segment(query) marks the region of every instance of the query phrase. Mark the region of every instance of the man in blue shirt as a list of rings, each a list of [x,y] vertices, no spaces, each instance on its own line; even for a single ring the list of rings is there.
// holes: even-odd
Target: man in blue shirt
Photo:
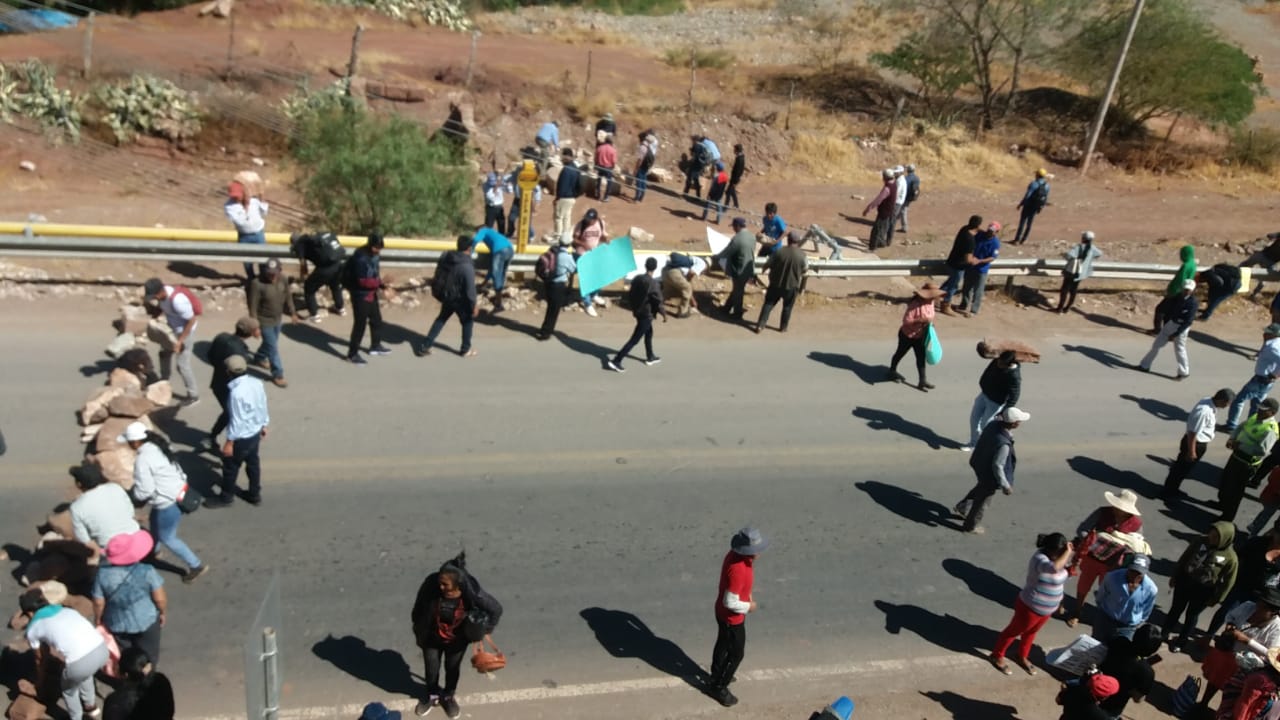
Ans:
[[[1001,242],[998,235],[1002,227],[999,222],[991,222],[986,230],[978,233],[972,254],[973,262],[964,271],[964,288],[961,294],[961,302],[956,310],[963,315],[978,315],[985,292],[985,286],[991,263],[998,258]]]
[[[762,223],[762,234],[774,242],[765,244],[758,253],[758,257],[769,257],[782,247],[787,226],[785,222],[778,214],[778,208],[775,202],[768,202],[765,207]]]
[[[557,122],[553,121],[544,124],[538,131],[535,138],[536,145],[543,151],[543,155],[546,156],[559,151],[560,140]]]
[[[494,302],[494,312],[503,311],[502,294],[505,284],[507,268],[514,254],[514,247],[507,237],[489,227],[480,226],[476,229],[473,238],[472,254],[474,258],[477,247],[482,243],[487,247],[490,257],[490,267],[486,278],[480,287],[483,288],[492,282],[496,295]]]
[[[1017,207],[1021,212],[1018,227],[1012,244],[1017,245],[1024,244],[1029,237],[1034,219],[1049,202],[1049,174],[1042,168],[1037,170],[1035,179],[1029,184],[1022,200],[1018,203]]]
[[[1149,577],[1150,559],[1145,555],[1134,555],[1127,567],[1107,572],[1095,594],[1095,600],[1098,610],[1093,626],[1092,637],[1105,642],[1117,635],[1132,639],[1135,630],[1148,620],[1154,608],[1158,590],[1156,583]]]
[[[259,451],[261,439],[266,437],[270,420],[265,389],[261,380],[247,374],[247,363],[241,355],[231,355],[225,362],[227,374],[231,379],[228,385],[228,407],[229,421],[225,442],[222,448],[223,464],[221,492],[207,500],[206,504],[216,507],[230,505],[237,493],[236,483],[240,468],[244,465],[249,484],[248,491],[241,496],[253,505],[261,504],[261,471]]]

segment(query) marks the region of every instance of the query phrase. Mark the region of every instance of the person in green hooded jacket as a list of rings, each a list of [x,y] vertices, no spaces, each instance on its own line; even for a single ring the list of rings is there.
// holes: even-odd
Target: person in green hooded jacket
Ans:
[[[1166,291],[1166,297],[1175,295],[1182,291],[1183,286],[1186,280],[1190,279],[1194,280],[1198,271],[1195,256],[1195,251],[1193,245],[1184,245],[1180,250],[1181,263],[1179,269],[1168,285]]]
[[[1233,547],[1235,528],[1231,522],[1221,521],[1214,523],[1204,536],[1193,539],[1182,555],[1170,583],[1173,590],[1172,605],[1163,625],[1163,632],[1168,638],[1171,652],[1180,652],[1190,639],[1189,635],[1195,630],[1200,614],[1205,608],[1221,604],[1234,585],[1238,567],[1237,556]],[[1170,634],[1185,611],[1185,615],[1176,637]]]

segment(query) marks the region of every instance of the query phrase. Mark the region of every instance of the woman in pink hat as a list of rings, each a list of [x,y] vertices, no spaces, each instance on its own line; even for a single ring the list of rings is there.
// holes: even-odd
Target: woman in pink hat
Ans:
[[[91,594],[93,599],[96,624],[106,627],[115,637],[121,650],[134,647],[144,650],[154,663],[158,663],[161,640],[161,629],[166,622],[167,598],[160,575],[151,565],[140,562],[154,550],[154,542],[146,529],[117,535],[107,544],[105,552],[106,563],[101,564],[95,578]]]

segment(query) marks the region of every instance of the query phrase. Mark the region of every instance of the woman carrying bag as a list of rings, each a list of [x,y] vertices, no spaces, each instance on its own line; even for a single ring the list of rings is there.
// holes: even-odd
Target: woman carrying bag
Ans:
[[[189,488],[185,474],[177,463],[167,441],[162,437],[149,431],[142,422],[133,422],[119,439],[138,452],[134,467],[134,485],[131,492],[135,502],[150,504],[150,529],[156,543],[164,545],[189,567],[183,578],[183,583],[191,583],[209,569],[176,533],[185,508],[189,512],[199,507],[201,500],[200,494]]]

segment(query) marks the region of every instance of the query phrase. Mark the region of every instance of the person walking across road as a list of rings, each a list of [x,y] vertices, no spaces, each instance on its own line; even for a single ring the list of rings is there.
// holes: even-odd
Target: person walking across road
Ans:
[[[1037,669],[1030,663],[1030,652],[1037,634],[1062,604],[1065,584],[1068,577],[1067,567],[1072,560],[1074,549],[1061,532],[1037,536],[1036,551],[1030,560],[1025,582],[1015,602],[1013,617],[997,638],[990,659],[995,668],[1007,675],[1012,673],[1005,660],[1005,656],[1016,638],[1020,641],[1019,653],[1015,661],[1028,675],[1037,675]]]
[[[1182,380],[1188,377],[1190,373],[1187,346],[1187,336],[1198,311],[1198,303],[1194,294],[1196,285],[1194,280],[1185,280],[1181,294],[1164,298],[1157,309],[1157,317],[1162,324],[1151,348],[1135,369],[1149,373],[1152,365],[1162,347],[1171,340],[1173,341],[1177,366],[1176,380]]]
[[[888,379],[895,382],[905,382],[905,378],[896,370],[909,349],[913,352],[918,374],[917,388],[924,392],[934,388],[927,380],[925,352],[929,329],[935,317],[934,302],[943,295],[943,291],[932,283],[925,283],[922,287],[914,291],[905,309],[898,334],[897,347],[892,357],[888,375]]]
[[[499,232],[487,227],[478,227],[473,237],[472,258],[480,245],[485,245],[488,251],[490,267],[482,287],[492,284],[495,293],[493,312],[503,311],[503,292],[505,288],[508,267],[514,255],[514,247],[511,241]]]
[[[665,323],[667,318],[661,294],[660,283],[652,276],[657,269],[657,258],[650,257],[645,260],[645,271],[632,279],[628,294],[628,303],[636,320],[636,325],[630,338],[607,365],[609,369],[619,373],[624,372],[623,362],[633,348],[643,339],[646,353],[644,364],[651,367],[662,361],[653,351],[653,320],[655,315],[660,315]]]
[[[346,314],[341,275],[346,251],[335,234],[330,231],[310,234],[294,234],[291,238],[291,252],[298,258],[300,276],[303,280],[303,291],[309,319],[313,324],[321,321],[316,295],[321,287],[328,287],[332,296],[334,313],[341,316]]]
[[[229,419],[228,411],[229,379],[226,370],[226,360],[233,355],[242,356],[247,362],[252,356],[246,342],[248,339],[260,337],[260,326],[257,320],[246,316],[237,320],[234,333],[220,333],[214,337],[207,351],[207,359],[213,369],[210,389],[221,410],[211,430],[204,450],[215,454],[219,451],[218,436],[227,426]]]
[[[35,654],[34,663],[36,669],[35,686],[39,688],[47,687],[45,675],[47,667],[61,665],[60,689],[67,716],[72,720],[99,717],[95,676],[110,661],[109,652],[103,637],[85,617],[72,608],[50,603],[39,590],[30,590],[19,597],[20,610],[29,620],[25,630],[25,636]]]
[[[1105,642],[1118,635],[1132,639],[1137,628],[1148,621],[1154,608],[1158,593],[1158,586],[1150,577],[1150,558],[1142,553],[1131,556],[1126,567],[1106,573],[1095,594],[1095,600],[1098,610],[1093,625],[1092,638]]]
[[[347,352],[347,360],[355,365],[364,365],[368,362],[358,353],[367,325],[370,335],[369,356],[388,356],[391,351],[381,343],[382,320],[379,302],[379,292],[387,288],[386,281],[380,276],[380,255],[384,247],[384,240],[380,234],[375,233],[368,236],[366,244],[356,250],[347,262],[350,266],[348,288],[354,315],[352,329]]]
[[[753,596],[754,580],[754,564],[757,558],[768,547],[769,542],[757,528],[743,527],[731,538],[730,549],[723,559],[715,604],[715,616],[717,624],[717,637],[712,656],[709,679],[706,688],[709,695],[724,707],[734,706],[739,701],[728,689],[744,657],[746,644],[745,621],[748,614],[757,610],[758,606]]]
[[[249,490],[242,495],[243,499],[255,506],[262,502],[260,448],[261,440],[267,436],[270,421],[264,383],[247,373],[247,366],[241,357],[233,355],[225,362],[230,379],[228,408],[230,420],[222,450],[223,462],[220,493],[207,499],[205,504],[215,507],[231,505],[237,493],[236,483],[241,465],[245,467]]]
[[[1232,453],[1220,476],[1218,484],[1218,501],[1221,512],[1220,520],[1234,521],[1247,487],[1251,485],[1263,460],[1276,444],[1277,439],[1280,435],[1280,427],[1275,416],[1280,407],[1280,402],[1273,398],[1268,398],[1260,403],[1257,413],[1251,416],[1232,433],[1226,445]]]
[[[254,194],[252,189],[237,180],[229,183],[228,198],[224,204],[224,214],[237,230],[237,243],[254,244],[265,244],[265,218],[269,211],[269,203]],[[243,264],[247,281],[255,278],[255,266],[251,261]]]
[[[479,311],[477,296],[474,265],[472,261],[472,237],[464,235],[457,237],[456,251],[444,254],[438,266],[432,284],[432,294],[441,304],[441,308],[423,343],[414,350],[418,357],[431,355],[434,343],[450,317],[456,315],[461,325],[461,343],[458,354],[465,358],[475,357],[477,353],[471,346],[474,320]]]
[[[891,244],[894,218],[896,195],[896,181],[894,171],[886,168],[882,173],[882,186],[879,192],[866,207],[862,213],[864,218],[875,208],[876,216],[871,232],[869,243],[869,249],[873,252]]]
[[[916,173],[914,164],[906,164],[903,178],[905,185],[905,198],[896,220],[900,223],[899,232],[908,233],[908,215],[909,207],[919,198],[921,190],[920,178]]]
[[[203,311],[202,304],[193,292],[181,285],[166,285],[158,278],[149,278],[144,285],[144,301],[158,306],[176,339],[174,347],[170,350],[161,350],[159,355],[160,363],[160,378],[166,380],[170,378],[175,356],[178,374],[182,378],[187,395],[182,403],[183,408],[199,403],[199,394],[192,366],[194,333]]]
[[[767,325],[769,316],[779,300],[783,303],[782,314],[779,329],[780,333],[787,331],[794,304],[803,289],[807,267],[807,258],[800,246],[804,241],[804,236],[796,230],[791,230],[787,236],[787,246],[770,256],[764,268],[769,274],[769,283],[759,317],[754,330],[758,335]]]
[[[723,262],[725,272],[732,284],[731,291],[725,304],[722,308],[730,317],[737,316],[741,318],[745,312],[744,299],[746,285],[755,275],[754,258],[755,237],[747,228],[746,218],[738,217],[732,220],[731,226],[735,232],[727,246],[713,258],[713,266]]]
[[[977,481],[974,487],[954,508],[955,514],[964,518],[962,529],[965,533],[982,534],[986,531],[980,524],[995,492],[1011,495],[1016,465],[1016,457],[1012,432],[1032,416],[1010,404],[1002,410],[996,421],[988,424],[973,451],[969,464],[974,469]]]
[[[1178,454],[1171,465],[1159,498],[1167,502],[1181,495],[1180,485],[1183,480],[1203,457],[1209,443],[1213,442],[1217,420],[1217,411],[1222,409],[1232,402],[1235,392],[1223,387],[1211,397],[1203,398],[1194,406],[1188,415],[1185,431],[1180,441]]]
[[[1006,350],[990,362],[980,378],[980,391],[975,398],[969,418],[969,442],[960,449],[966,452],[972,451],[986,425],[1006,407],[1013,406],[1020,400],[1021,384],[1020,364],[1017,360],[1017,353],[1012,350]]]
[[[734,160],[730,171],[728,187],[725,192],[724,201],[726,207],[731,201],[735,211],[740,209],[738,189],[745,173],[745,152],[742,144],[735,144],[733,148],[734,152]]]
[[[1037,169],[1035,178],[1028,186],[1017,207],[1020,212],[1019,222],[1012,245],[1023,245],[1029,237],[1036,216],[1049,204],[1050,188],[1048,181],[1051,177],[1045,168]]]
[[[986,230],[979,233],[975,241],[975,248],[973,254],[973,261],[965,271],[965,280],[961,303],[957,309],[961,315],[978,315],[984,297],[987,278],[991,263],[998,259],[1001,243],[998,234],[1003,226],[998,222],[991,222]]]
[[[582,171],[575,165],[573,151],[566,148],[562,154],[563,165],[558,176],[556,184],[554,210],[554,235],[558,237],[569,234],[573,226],[573,210],[577,198],[583,195]]]
[[[1104,254],[1094,246],[1095,234],[1091,231],[1084,231],[1081,237],[1081,242],[1065,253],[1066,263],[1063,272],[1063,282],[1060,289],[1058,305],[1055,312],[1063,314],[1069,311],[1076,301],[1079,283],[1093,275],[1093,262]]]
[[[249,315],[260,323],[261,344],[250,362],[271,372],[273,384],[281,388],[287,387],[279,346],[284,314],[288,313],[294,323],[299,322],[292,295],[277,259],[273,258],[263,265],[261,275],[249,282]]]
[[[1280,374],[1280,324],[1272,323],[1263,329],[1263,342],[1257,354],[1253,377],[1245,383],[1232,401],[1225,425],[1226,431],[1232,432],[1238,424],[1246,402],[1250,405],[1249,414],[1255,413],[1260,402],[1268,397],[1276,379]]]
[[[155,542],[167,548],[189,567],[182,580],[189,584],[207,571],[207,566],[178,535],[178,528],[182,518],[182,511],[178,504],[182,502],[188,490],[187,476],[179,465],[167,440],[161,436],[148,430],[142,422],[134,422],[129,425],[121,437],[137,452],[133,474],[134,484],[130,492],[134,501],[151,507],[149,526]]]
[[[555,330],[561,310],[568,304],[569,280],[577,270],[575,260],[569,249],[571,238],[567,236],[561,236],[555,240],[558,244],[555,269],[546,285],[547,295],[547,306],[543,322],[539,332],[535,337],[539,340],[547,340],[551,338]]]
[[[688,318],[698,305],[694,292],[693,284],[697,277],[707,271],[708,265],[704,258],[677,252],[672,252],[662,273],[662,290],[664,302],[673,298],[677,301],[676,318]]]
[[[967,269],[973,265],[977,239],[983,220],[980,215],[971,215],[967,224],[958,230],[945,263],[947,267],[948,276],[942,285],[944,292],[940,310],[945,315],[953,315],[952,304],[952,297],[959,293]]]
[[[1077,527],[1074,545],[1076,549],[1075,566],[1078,570],[1075,601],[1071,610],[1067,612],[1065,620],[1068,627],[1074,627],[1081,617],[1083,608],[1097,579],[1119,567],[1130,547],[1117,536],[1141,533],[1143,523],[1137,504],[1138,496],[1131,490],[1125,489],[1118,495],[1108,491],[1104,492],[1105,505],[1096,509]]]
[[[1235,583],[1238,567],[1238,561],[1233,545],[1235,529],[1231,522],[1219,521],[1203,536],[1193,538],[1179,560],[1170,581],[1173,592],[1172,605],[1161,628],[1173,653],[1180,653],[1191,639],[1203,609],[1222,603]]]
[[[157,661],[160,655],[162,629],[165,624],[168,600],[161,577],[152,565],[144,562],[154,548],[154,542],[148,532],[141,530],[135,533],[118,535],[108,544],[105,554],[106,562],[99,567],[94,579],[91,592],[96,625],[105,627],[114,636],[120,649],[140,648]]]

